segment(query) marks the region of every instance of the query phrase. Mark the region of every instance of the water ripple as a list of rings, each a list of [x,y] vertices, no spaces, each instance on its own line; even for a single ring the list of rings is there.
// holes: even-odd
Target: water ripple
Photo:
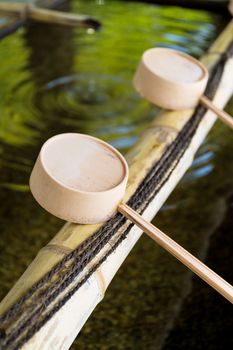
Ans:
[[[10,189],[17,190],[17,182],[20,186],[28,183],[28,175],[39,148],[46,138],[61,132],[81,132],[99,136],[124,152],[133,145],[146,126],[154,117],[157,112],[156,108],[139,97],[132,87],[132,77],[141,53],[149,47],[156,46],[173,47],[197,56],[203,53],[213,38],[217,30],[214,19],[206,12],[136,3],[124,3],[124,9],[122,13],[122,1],[94,3],[90,7],[85,1],[73,2],[73,12],[80,12],[92,14],[104,24],[101,31],[89,31],[85,29],[74,30],[69,28],[35,25],[8,38],[1,42],[1,66],[2,76],[0,90],[1,101],[0,138],[1,143],[0,164],[2,171],[0,182]],[[10,174],[14,168],[14,180]],[[22,159],[28,159],[27,165]],[[201,168],[207,164],[200,164]],[[5,185],[11,183],[15,186]]]

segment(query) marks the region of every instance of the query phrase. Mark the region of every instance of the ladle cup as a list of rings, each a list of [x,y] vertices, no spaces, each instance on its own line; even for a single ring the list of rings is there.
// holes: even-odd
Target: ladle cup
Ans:
[[[175,257],[215,289],[233,304],[233,287],[177,243],[150,223],[145,220],[136,212],[123,202],[126,187],[128,178],[128,167],[125,159],[118,151],[108,144],[96,138],[87,135],[71,133],[57,135],[51,138],[43,145],[32,172],[30,179],[30,187],[33,195],[40,205],[49,212],[58,217],[68,221],[83,224],[98,223],[106,221],[118,211],[139,227],[161,246]]]
[[[133,81],[135,89],[146,99],[157,106],[168,109],[175,110],[194,108],[199,103],[211,110],[229,127],[233,128],[233,118],[228,114],[213,104],[207,97],[203,95],[207,84],[209,75],[207,70],[203,64],[191,56],[182,52],[176,50],[165,48],[153,48],[144,52],[135,74]]]

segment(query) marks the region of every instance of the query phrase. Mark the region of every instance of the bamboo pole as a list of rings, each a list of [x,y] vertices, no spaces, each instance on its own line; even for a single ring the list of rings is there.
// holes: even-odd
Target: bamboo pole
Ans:
[[[85,322],[97,304],[102,300],[106,289],[117,271],[143,232],[134,225],[127,237],[107,259],[58,312],[24,345],[23,349],[68,349]],[[144,133],[138,142],[127,155],[130,171],[128,186],[124,200],[127,201],[137,189],[151,167],[161,156],[166,148],[175,138],[192,114],[192,110],[184,111],[162,112]],[[0,304],[0,313],[2,313],[30,288],[30,286],[40,278],[68,252],[75,248],[84,240],[92,235],[102,225],[78,225],[67,223],[63,227],[47,246],[42,249],[27,270]],[[163,204],[192,162],[195,153],[214,123],[217,117],[209,110],[202,120],[191,143],[166,183],[153,199],[143,214],[144,219],[151,220]],[[226,65],[221,81],[213,102],[220,108],[224,106],[232,94],[233,88],[232,72],[233,68],[233,61],[231,58]],[[233,38],[233,20],[215,42],[207,55],[201,60],[209,69],[214,65],[218,57],[214,52],[223,52]],[[108,250],[121,234],[125,227],[121,227],[118,233],[101,251],[79,276],[74,283],[78,282],[89,268]]]
[[[6,11],[2,11],[4,17],[2,22],[0,25],[0,39],[4,38],[5,37],[10,34],[14,33],[17,29],[24,25],[25,25],[26,19],[19,16],[19,13],[9,13]],[[59,0],[55,0],[51,1],[50,0],[46,0],[42,3],[44,6],[44,2],[46,3],[48,7],[57,7],[59,3]],[[3,4],[2,1],[0,4]]]
[[[32,4],[14,3],[0,2],[0,12],[5,14],[18,15],[22,19],[29,19],[35,21],[56,24],[68,26],[73,27],[92,27],[96,28],[96,29],[100,27],[100,23],[96,20],[86,15],[80,15],[74,14],[58,11],[47,9],[40,8],[33,5]]]

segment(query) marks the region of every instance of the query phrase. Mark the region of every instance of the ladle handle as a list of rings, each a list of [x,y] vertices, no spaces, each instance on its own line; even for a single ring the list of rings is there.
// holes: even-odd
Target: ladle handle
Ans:
[[[227,113],[224,111],[220,109],[211,102],[205,95],[201,96],[200,101],[202,104],[203,105],[212,111],[216,114],[217,114],[220,120],[228,126],[233,129],[233,117],[232,117]]]
[[[232,286],[190,253],[177,243],[157,228],[150,223],[145,220],[136,212],[124,203],[120,203],[118,207],[118,211],[144,231],[144,232],[166,250],[179,260],[191,270],[211,286],[229,301],[233,304],[233,286]]]

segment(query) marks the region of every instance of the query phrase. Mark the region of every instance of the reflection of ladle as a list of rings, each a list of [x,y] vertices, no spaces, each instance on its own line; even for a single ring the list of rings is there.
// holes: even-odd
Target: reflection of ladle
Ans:
[[[90,136],[79,134],[71,133],[58,135],[51,138],[43,145],[31,175],[30,182],[30,187],[33,195],[41,206],[54,215],[65,220],[82,224],[102,222],[108,220],[117,210],[139,227],[161,246],[169,252],[221,294],[233,304],[233,287],[182,247],[150,223],[144,220],[138,213],[122,202],[127,184],[128,176],[128,166],[123,156],[111,146],[100,140]]]
[[[164,48],[153,48],[144,52],[134,77],[134,85],[137,91],[146,99],[154,104],[164,108],[175,110],[193,108],[199,103],[211,110],[227,125],[233,129],[233,118],[225,112],[217,107],[205,96],[203,94],[207,84],[208,78],[208,71],[202,63],[188,55],[176,50]]]

